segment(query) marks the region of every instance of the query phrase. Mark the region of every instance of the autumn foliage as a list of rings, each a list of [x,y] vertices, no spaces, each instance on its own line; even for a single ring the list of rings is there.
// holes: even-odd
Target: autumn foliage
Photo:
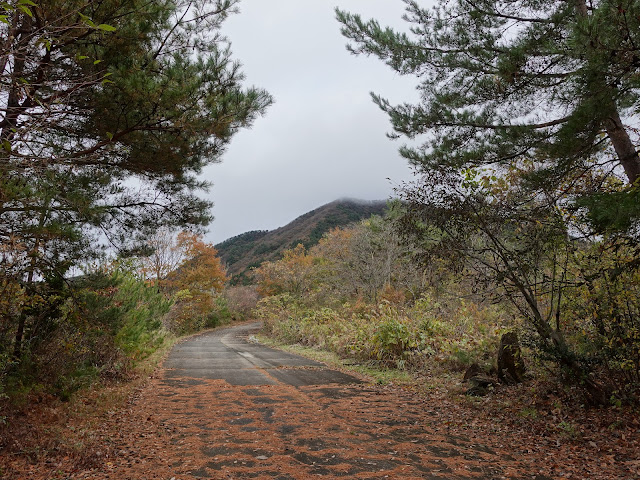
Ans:
[[[201,236],[191,232],[180,232],[173,243],[166,247],[176,255],[169,255],[170,259],[177,256],[181,259],[176,268],[168,273],[164,278],[156,279],[161,289],[171,296],[175,302],[166,322],[170,329],[180,333],[194,331],[209,326],[214,326],[220,322],[220,315],[228,315],[225,309],[224,300],[221,295],[227,279],[225,271],[214,247],[203,240]]]
[[[308,254],[304,246],[299,243],[295,248],[285,251],[282,259],[276,262],[266,262],[254,271],[254,276],[258,282],[258,292],[264,296],[275,295],[288,292],[298,295],[301,295],[309,292],[313,285],[316,271],[314,267],[314,258]]]
[[[394,220],[375,218],[327,234],[318,245],[307,250],[301,245],[284,253],[282,260],[264,263],[254,273],[262,298],[256,311],[270,334],[288,343],[297,343],[331,350],[341,356],[377,365],[423,372],[432,368],[462,370],[476,363],[486,372],[495,371],[501,334],[516,331],[522,340],[526,364],[538,366],[529,370],[529,377],[549,378],[549,372],[555,372],[557,381],[583,389],[586,403],[634,402],[640,384],[639,275],[633,259],[637,257],[637,249],[618,237],[604,237],[590,244],[567,241],[566,235],[542,235],[550,226],[544,222],[520,222],[513,229],[505,220],[506,208],[491,226],[487,215],[482,226],[473,224],[467,215],[450,235],[433,228],[419,248],[403,242],[394,229]],[[527,306],[514,284],[530,295],[532,306]],[[488,240],[493,233],[498,241],[492,245]],[[450,225],[453,216],[442,216]]]
[[[166,288],[180,290],[186,288],[196,291],[211,291],[220,292],[224,287],[227,277],[216,250],[212,245],[204,242],[202,236],[189,232],[180,232],[177,237],[174,249],[181,253],[182,260],[175,270],[169,273],[161,283]]]
[[[12,396],[21,391],[26,393],[37,387],[66,399],[77,390],[102,378],[120,378],[127,375],[131,368],[162,345],[166,336],[188,332],[215,325],[231,317],[222,294],[226,279],[225,272],[215,249],[198,235],[188,232],[176,235],[161,230],[150,242],[153,254],[140,259],[120,259],[93,266],[86,273],[67,282],[33,282],[27,285],[9,277],[1,278],[0,285],[0,397],[6,392]]]

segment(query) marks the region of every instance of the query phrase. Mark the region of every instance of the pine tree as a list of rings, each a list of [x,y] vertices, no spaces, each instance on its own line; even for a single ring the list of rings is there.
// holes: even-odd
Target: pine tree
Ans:
[[[203,167],[218,160],[234,133],[247,126],[271,104],[271,96],[256,88],[243,89],[239,64],[232,59],[227,40],[220,33],[221,22],[236,8],[237,0],[202,1],[170,0],[151,2],[136,0],[110,0],[99,2],[18,0],[0,3],[0,84],[0,240],[20,243],[20,251],[37,260],[46,256],[44,238],[55,238],[59,246],[68,243],[78,246],[97,232],[118,248],[132,247],[163,224],[174,226],[203,226],[210,220],[209,205],[197,193],[208,185],[197,178]]]
[[[542,350],[553,351],[559,364],[584,385],[592,402],[606,402],[606,391],[591,376],[592,365],[579,359],[562,333],[566,293],[577,287],[569,279],[569,258],[582,245],[572,237],[579,232],[586,240],[603,240],[584,224],[581,206],[589,210],[591,225],[600,230],[621,229],[637,245],[640,181],[640,158],[636,149],[640,134],[636,128],[640,112],[640,3],[633,0],[576,0],[569,2],[546,0],[440,0],[435,7],[423,7],[416,0],[404,0],[409,31],[404,33],[381,27],[376,20],[365,22],[359,16],[337,10],[343,34],[354,43],[348,48],[355,54],[375,55],[400,74],[417,76],[420,101],[395,105],[376,94],[374,100],[389,116],[396,136],[423,141],[419,146],[402,147],[401,152],[422,174],[416,182],[399,188],[404,208],[399,225],[406,241],[415,247],[418,258],[429,263],[431,255],[454,256],[487,282],[478,284],[489,296],[496,287],[536,334]],[[619,270],[635,273],[637,255]]]
[[[410,33],[404,33],[381,27],[375,20],[365,22],[357,15],[337,11],[343,34],[354,42],[349,48],[353,53],[377,56],[398,73],[418,77],[421,100],[416,104],[393,105],[377,94],[373,99],[390,117],[395,134],[413,139],[427,137],[420,147],[403,147],[401,153],[422,172],[438,169],[504,165],[526,160],[537,165],[536,178],[559,184],[598,166],[611,171],[612,166],[622,167],[628,183],[634,184],[640,174],[640,159],[636,150],[637,132],[632,127],[638,122],[640,53],[640,3],[633,0],[561,1],[549,0],[515,1],[493,0],[469,0],[441,1],[436,7],[422,7],[416,0],[403,0],[406,4],[405,20],[410,24]]]
[[[249,126],[273,101],[264,90],[244,87],[240,65],[232,59],[228,41],[220,33],[221,23],[236,10],[237,0],[105,0],[100,2],[72,0],[13,0],[0,3],[0,240],[3,246],[0,268],[0,280],[24,284],[30,295],[41,286],[39,279],[62,278],[70,269],[95,254],[101,241],[123,252],[134,249],[161,226],[202,228],[210,220],[209,203],[198,196],[208,185],[197,177],[205,166],[218,160],[238,129]],[[19,313],[15,348],[18,355],[27,315]]]

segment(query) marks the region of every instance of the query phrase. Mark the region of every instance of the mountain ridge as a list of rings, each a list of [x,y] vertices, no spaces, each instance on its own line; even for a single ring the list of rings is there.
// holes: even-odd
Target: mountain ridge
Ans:
[[[371,201],[348,198],[342,198],[321,206],[302,215],[285,225],[270,231],[264,230],[255,230],[246,232],[223,241],[215,246],[223,263],[232,277],[231,284],[245,284],[250,283],[250,271],[265,261],[279,260],[285,250],[303,244],[306,248],[310,248],[319,242],[323,235],[334,228],[343,227],[350,224],[375,215],[383,215],[387,207],[387,202],[383,200],[375,200]]]

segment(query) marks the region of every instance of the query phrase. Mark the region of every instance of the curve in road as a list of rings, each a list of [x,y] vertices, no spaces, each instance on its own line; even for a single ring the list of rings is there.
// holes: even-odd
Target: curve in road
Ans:
[[[252,332],[258,331],[261,327],[261,323],[256,322],[219,330],[215,330],[192,338],[174,347],[165,364],[165,378],[188,378],[218,380],[223,380],[234,386],[283,384],[297,386],[332,384],[347,384],[362,383],[358,378],[328,368],[324,364],[268,347],[248,340]]]

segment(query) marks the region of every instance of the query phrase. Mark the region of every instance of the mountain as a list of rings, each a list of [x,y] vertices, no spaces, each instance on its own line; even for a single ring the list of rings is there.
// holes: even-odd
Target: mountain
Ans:
[[[318,208],[299,217],[287,225],[271,231],[251,231],[229,239],[215,246],[232,279],[232,284],[245,284],[250,282],[250,270],[265,261],[271,261],[280,259],[284,250],[303,244],[307,248],[316,245],[325,233],[336,227],[342,227],[374,215],[384,215],[386,208],[386,201],[364,201],[348,199],[342,199],[330,203]]]

